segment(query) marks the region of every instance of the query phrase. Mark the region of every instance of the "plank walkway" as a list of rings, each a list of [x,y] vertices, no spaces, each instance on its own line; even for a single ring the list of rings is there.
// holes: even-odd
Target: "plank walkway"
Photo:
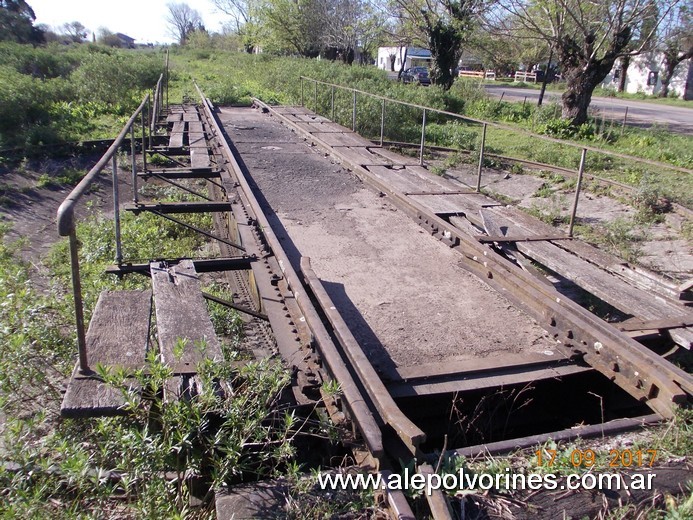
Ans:
[[[323,145],[331,148],[344,160],[362,167],[400,192],[440,216],[451,219],[451,223],[473,235],[473,226],[486,230],[489,236],[535,237],[535,241],[510,241],[503,245],[504,249],[515,254],[519,262],[536,275],[542,276],[527,259],[537,261],[618,309],[642,321],[670,320],[688,323],[693,317],[693,313],[677,300],[681,297],[679,288],[663,278],[644,269],[632,266],[613,256],[579,240],[546,240],[561,234],[558,230],[515,208],[508,207],[482,194],[462,192],[468,187],[433,174],[421,166],[416,159],[399,155],[377,146],[352,131],[313,113],[305,107],[286,106],[272,108]],[[666,331],[677,344],[690,349],[693,343],[693,327],[677,327]],[[452,220],[464,216],[471,225],[460,225],[460,220]]]
[[[98,364],[115,368],[119,367],[133,371],[144,366],[149,340],[152,291],[104,291],[100,296],[92,316],[86,336],[88,360],[92,371]],[[76,367],[67,388],[61,408],[61,414],[66,417],[79,417],[116,415],[122,413],[121,409],[125,402],[121,391],[100,381],[95,375],[88,377],[82,376]],[[136,389],[137,385],[133,381],[132,388]]]

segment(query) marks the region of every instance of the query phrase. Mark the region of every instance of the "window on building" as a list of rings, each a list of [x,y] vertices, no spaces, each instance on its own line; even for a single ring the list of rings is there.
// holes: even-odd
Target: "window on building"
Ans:
[[[649,86],[656,86],[658,78],[658,72],[656,71],[650,71],[648,75],[647,84]]]

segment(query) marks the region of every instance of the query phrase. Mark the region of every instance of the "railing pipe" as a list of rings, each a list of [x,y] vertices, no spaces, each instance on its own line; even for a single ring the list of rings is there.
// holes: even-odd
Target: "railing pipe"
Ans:
[[[352,131],[356,132],[356,124],[357,104],[357,100],[356,95],[357,91],[353,89],[353,99],[352,120]]]
[[[131,156],[132,178],[133,203],[137,203],[137,175],[136,152],[136,142],[134,124],[130,126]]]
[[[114,214],[115,236],[116,254],[115,259],[116,263],[120,266],[123,260],[121,239],[120,218],[119,190],[118,173],[118,158],[115,153],[112,157],[112,179]]]
[[[424,109],[439,114],[482,125],[486,124],[490,127],[502,129],[530,136],[534,138],[574,148],[584,149],[611,156],[642,163],[684,173],[693,174],[693,169],[684,168],[647,159],[628,155],[594,147],[562,140],[544,135],[520,129],[508,125],[476,119],[451,112],[406,102],[353,88],[322,81],[305,78],[312,81],[316,81],[321,84],[351,91],[355,94],[358,93],[377,99],[384,99],[389,102],[420,109]]]
[[[380,146],[381,148],[383,146],[384,138],[385,114],[385,99],[382,100],[381,112],[381,116],[380,135]]]
[[[331,91],[331,115],[332,113],[331,120],[335,122],[335,88],[336,87],[332,86]]]

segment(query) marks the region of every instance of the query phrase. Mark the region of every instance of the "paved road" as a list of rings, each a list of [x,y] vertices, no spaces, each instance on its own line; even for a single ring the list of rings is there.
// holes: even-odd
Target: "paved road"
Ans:
[[[693,134],[693,101],[690,108],[673,106],[613,98],[593,97],[590,107],[592,112],[598,111],[600,118],[602,113],[606,118],[621,122],[624,118],[626,107],[628,107],[627,122],[632,125],[647,127],[657,124],[665,127],[674,132],[686,134]],[[537,102],[540,91],[534,89],[516,88],[510,88],[504,85],[494,85],[484,84],[485,88],[490,95],[500,98],[502,94],[504,100],[515,101],[523,101],[526,97],[528,102]],[[543,102],[560,101],[561,92],[547,91]]]

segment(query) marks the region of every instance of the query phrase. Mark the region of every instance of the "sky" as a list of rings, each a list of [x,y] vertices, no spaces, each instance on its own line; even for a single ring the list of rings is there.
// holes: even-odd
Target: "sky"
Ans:
[[[135,38],[137,43],[170,43],[176,41],[169,31],[166,21],[168,10],[166,6],[172,0],[27,0],[28,4],[32,7],[37,17],[35,23],[48,25],[57,28],[66,22],[80,21],[89,31],[89,37],[101,27],[106,27],[113,32],[119,32]],[[229,17],[216,9],[210,0],[185,0],[187,4],[201,14],[206,28],[211,31],[219,31]],[[175,4],[184,0],[174,0]]]

